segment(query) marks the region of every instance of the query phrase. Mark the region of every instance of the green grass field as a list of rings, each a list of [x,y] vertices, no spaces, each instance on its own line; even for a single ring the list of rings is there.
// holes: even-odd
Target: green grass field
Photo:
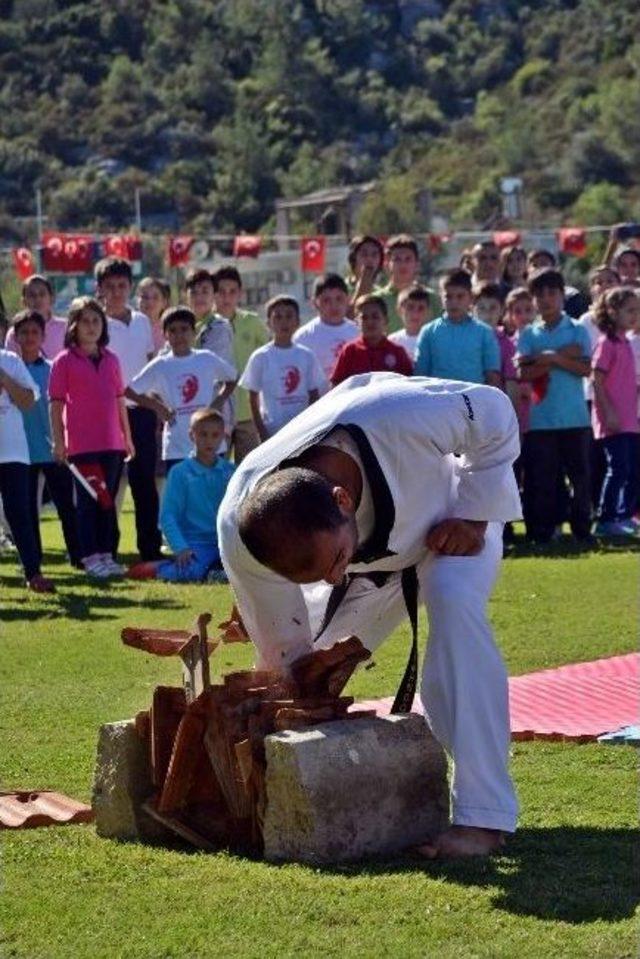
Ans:
[[[315,957],[421,959],[488,957],[630,957],[638,954],[634,912],[638,899],[631,859],[636,836],[635,751],[629,747],[530,742],[513,744],[513,768],[522,806],[521,826],[503,856],[490,861],[448,865],[427,863],[406,856],[389,861],[331,869],[268,865],[223,853],[215,855],[97,839],[92,825],[3,833],[0,956],[24,959],[146,959],[218,957]],[[176,661],[155,659],[122,646],[118,636],[123,625],[187,626],[197,612],[208,610],[221,620],[231,605],[226,586],[183,587],[155,584],[92,585],[64,564],[56,521],[44,519],[45,570],[60,587],[56,597],[30,596],[22,589],[14,555],[0,556],[0,688],[1,788],[55,789],[85,800],[90,796],[98,726],[147,708],[155,684],[180,682]],[[492,605],[492,618],[511,674],[637,649],[637,556],[632,549],[613,546],[587,555],[559,545],[549,557],[517,551],[507,559]],[[357,674],[349,691],[363,697],[392,694],[403,670],[410,634],[403,627],[375,656],[376,668]],[[250,648],[226,647],[213,671],[251,663]],[[132,550],[131,514],[123,517],[123,548]]]

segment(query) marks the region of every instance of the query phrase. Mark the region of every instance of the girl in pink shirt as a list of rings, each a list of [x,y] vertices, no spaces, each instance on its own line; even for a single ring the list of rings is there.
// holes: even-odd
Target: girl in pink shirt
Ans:
[[[635,288],[618,286],[603,293],[595,305],[594,317],[601,334],[592,357],[594,400],[592,408],[592,422],[595,439],[603,445],[607,468],[600,495],[596,535],[633,535],[640,530],[640,525],[635,518],[638,459],[638,446],[637,389],[633,351],[626,334],[640,322],[640,298]]]
[[[60,462],[68,462],[72,467],[76,492],[78,532],[81,560],[88,575],[101,579],[124,574],[124,568],[115,562],[119,533],[114,501],[120,478],[125,454],[132,458],[134,453],[124,399],[124,389],[119,361],[106,347],[108,340],[106,315],[98,302],[89,296],[74,299],[70,307],[64,349],[56,358],[52,367],[49,386],[54,458]]]

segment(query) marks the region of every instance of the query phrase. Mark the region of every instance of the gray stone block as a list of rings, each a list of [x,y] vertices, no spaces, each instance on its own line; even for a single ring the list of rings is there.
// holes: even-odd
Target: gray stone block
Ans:
[[[421,716],[414,714],[334,722],[298,731],[285,731],[266,737],[266,784],[267,804],[264,825],[265,859],[272,861],[286,860],[320,864],[327,864],[396,853],[425,840],[447,827],[449,806],[446,755]]]
[[[146,814],[141,808],[154,791],[148,750],[136,731],[134,721],[129,720],[102,725],[99,733],[93,795],[93,806],[96,816],[96,832],[103,837],[126,839],[162,839],[172,835]]]

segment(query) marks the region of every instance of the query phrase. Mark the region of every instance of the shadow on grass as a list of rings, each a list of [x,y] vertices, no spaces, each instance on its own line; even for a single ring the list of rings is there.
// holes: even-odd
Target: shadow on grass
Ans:
[[[406,857],[392,861],[320,869],[321,871],[355,876],[388,874],[420,870],[435,878],[462,885],[495,888],[494,907],[514,914],[577,924],[604,921],[612,922],[632,917],[640,900],[640,893],[635,877],[634,862],[637,837],[634,830],[580,827],[522,828],[509,842],[504,855],[493,859],[446,863]]]
[[[73,592],[74,585],[87,586],[87,580],[82,576],[75,577],[71,576],[58,584],[58,593],[46,597],[46,601],[35,606],[28,605],[33,595],[25,592],[25,598],[12,606],[5,602],[2,611],[2,623],[13,621],[38,621],[65,618],[80,620],[99,620],[118,619],[120,610],[141,609],[140,597],[124,589],[121,584],[95,582],[91,584],[92,590],[90,594]],[[143,605],[145,610],[167,610],[184,608],[185,604],[176,597],[146,597]],[[20,587],[22,580],[16,580],[6,584]]]
[[[615,537],[596,540],[594,544],[589,546],[584,545],[568,536],[564,536],[547,544],[536,544],[529,542],[523,538],[518,538],[511,544],[505,546],[505,559],[517,559],[537,557],[572,559],[578,559],[590,554],[600,555],[605,554],[617,555],[627,553],[640,553],[640,539],[632,539],[628,537]]]

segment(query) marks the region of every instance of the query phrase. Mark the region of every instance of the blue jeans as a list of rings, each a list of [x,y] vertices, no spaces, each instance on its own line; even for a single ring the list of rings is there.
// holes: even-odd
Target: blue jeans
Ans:
[[[630,518],[634,514],[637,503],[638,446],[637,434],[628,432],[613,435],[599,440],[603,447],[607,467],[602,486],[599,505],[599,518],[601,522],[611,522]]]
[[[185,567],[178,567],[173,560],[162,561],[157,568],[157,578],[167,581],[176,582],[200,582],[204,580],[210,568],[220,562],[220,554],[217,546],[198,545],[191,547],[194,557]]]

